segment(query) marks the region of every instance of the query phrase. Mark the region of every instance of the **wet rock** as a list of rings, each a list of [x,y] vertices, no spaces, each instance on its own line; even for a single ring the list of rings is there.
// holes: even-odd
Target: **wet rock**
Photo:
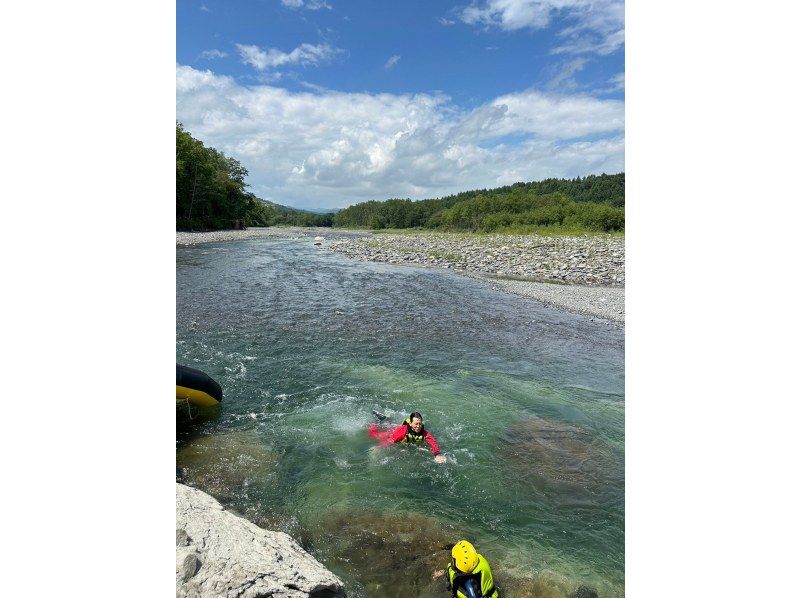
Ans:
[[[176,451],[176,464],[181,473],[181,481],[198,488],[221,500],[229,500],[243,488],[251,484],[262,484],[269,480],[277,465],[278,455],[266,446],[258,435],[248,432],[231,432],[199,437],[187,442]]]
[[[596,590],[583,585],[581,585],[575,592],[570,595],[570,598],[598,598],[598,594]]]
[[[311,528],[314,550],[332,567],[347,570],[362,584],[367,595],[376,597],[387,596],[448,596],[442,579],[432,580],[431,576],[435,570],[444,568],[450,560],[450,551],[454,542],[461,536],[462,532],[435,519],[416,514],[388,514],[346,510],[340,510],[326,515]]]
[[[518,479],[543,482],[552,484],[565,483],[574,484],[582,487],[602,481],[614,467],[614,462],[604,444],[587,431],[569,424],[538,418],[533,418],[514,423],[506,432],[501,440],[500,445],[504,461],[510,465]]]
[[[593,598],[597,598],[597,594],[585,593],[593,591],[582,585],[577,588],[575,583],[562,575],[547,570],[534,573],[529,577],[517,577],[508,575],[501,569],[493,570],[496,586],[499,590],[501,595],[516,598]]]
[[[275,598],[332,597],[345,596],[342,581],[301,548],[292,538],[281,532],[267,531],[244,519],[225,510],[219,502],[204,492],[176,483],[176,522],[179,538],[189,539],[189,545],[176,547],[176,594],[178,598],[232,597],[255,598],[259,596],[271,596]]]

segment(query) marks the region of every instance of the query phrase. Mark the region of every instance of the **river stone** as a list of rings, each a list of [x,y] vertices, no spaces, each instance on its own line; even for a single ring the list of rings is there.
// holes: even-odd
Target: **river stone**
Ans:
[[[182,580],[186,581],[195,575],[203,564],[199,558],[198,553],[194,552],[183,555],[183,551],[178,551],[177,570],[177,577]]]
[[[225,509],[217,500],[202,491],[176,483],[176,525],[180,538],[189,538],[189,545],[176,547],[176,594],[178,598],[234,597],[251,598],[270,596],[275,598],[328,597],[346,596],[342,581],[306,552],[287,534],[265,530]]]
[[[181,473],[180,480],[198,488],[221,500],[228,501],[232,500],[238,491],[250,484],[263,484],[269,480],[276,467],[278,459],[277,454],[264,445],[261,437],[251,432],[239,431],[198,437],[189,441],[176,451],[176,464]]]
[[[445,568],[450,559],[450,551],[454,543],[463,536],[462,532],[435,519],[414,513],[392,514],[366,512],[362,509],[333,511],[325,515],[310,531],[315,549],[331,565],[347,570],[362,583],[367,595],[372,597],[391,596],[447,596],[442,579],[432,580],[434,570]]]
[[[181,529],[176,529],[176,546],[187,546],[192,542],[185,530]]]
[[[597,482],[605,478],[614,466],[607,449],[601,441],[597,440],[586,430],[564,423],[538,418],[532,418],[515,423],[509,427],[500,441],[501,450],[504,460],[513,470],[516,478],[526,480],[533,478],[550,483],[565,483],[583,486]]]

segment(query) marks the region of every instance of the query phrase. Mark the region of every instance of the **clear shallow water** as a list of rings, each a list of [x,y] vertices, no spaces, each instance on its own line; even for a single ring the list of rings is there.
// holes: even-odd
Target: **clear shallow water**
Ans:
[[[465,535],[489,559],[504,595],[567,595],[583,584],[606,596],[624,595],[624,332],[600,322],[554,310],[445,271],[357,262],[298,241],[251,240],[177,248],[177,361],[204,370],[222,384],[226,398],[218,418],[180,432],[177,457],[179,479],[207,491],[260,524],[289,532],[346,581],[349,596],[445,595],[442,582],[429,583],[431,571],[447,564],[448,546]],[[437,466],[428,451],[398,446],[377,450],[366,432],[375,408],[399,422],[412,410],[421,411],[449,461]]]

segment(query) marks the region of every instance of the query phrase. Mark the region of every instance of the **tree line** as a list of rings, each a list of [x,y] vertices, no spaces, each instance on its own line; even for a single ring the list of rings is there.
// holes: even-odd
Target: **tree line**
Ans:
[[[488,232],[511,228],[548,227],[607,232],[624,230],[624,173],[595,175],[570,179],[547,179],[539,182],[521,183],[497,188],[468,191],[442,198],[413,201],[409,199],[396,199],[358,203],[339,212],[333,217],[333,225],[337,227],[382,229],[387,228],[423,228],[460,231],[479,231]]]

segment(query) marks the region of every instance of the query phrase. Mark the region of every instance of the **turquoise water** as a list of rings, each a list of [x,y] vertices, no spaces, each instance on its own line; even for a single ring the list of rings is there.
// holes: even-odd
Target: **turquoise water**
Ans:
[[[205,490],[261,525],[287,531],[345,581],[349,596],[448,595],[430,573],[447,565],[450,545],[465,536],[489,559],[503,595],[568,596],[583,585],[603,596],[624,596],[624,338],[621,330],[508,294],[447,271],[358,262],[312,246],[308,241],[247,240],[177,249],[177,362],[204,370],[222,385],[226,397],[218,416],[178,429],[177,478]],[[436,465],[427,449],[395,446],[378,449],[366,433],[374,408],[385,413],[397,424],[413,410],[421,412],[449,462]]]

